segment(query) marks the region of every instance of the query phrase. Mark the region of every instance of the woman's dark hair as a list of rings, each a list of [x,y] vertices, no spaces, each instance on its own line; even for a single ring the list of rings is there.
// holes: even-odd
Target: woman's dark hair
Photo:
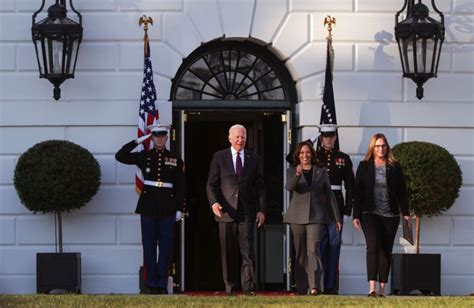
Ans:
[[[300,165],[299,155],[303,147],[303,146],[307,146],[310,148],[311,156],[311,164],[313,165],[320,166],[319,161],[318,161],[316,156],[316,152],[313,147],[313,146],[310,142],[306,141],[301,141],[303,142],[298,143],[293,153],[293,159],[292,166],[296,167],[299,163]]]

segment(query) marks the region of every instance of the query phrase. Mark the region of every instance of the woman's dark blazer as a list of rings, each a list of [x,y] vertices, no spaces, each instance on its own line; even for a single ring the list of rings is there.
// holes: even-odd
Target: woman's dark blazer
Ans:
[[[328,174],[325,169],[313,165],[312,183],[309,186],[304,175],[297,177],[295,168],[291,166],[288,170],[288,178],[286,188],[288,191],[292,192],[292,196],[289,207],[284,217],[284,222],[291,224],[312,224],[316,223],[329,224],[331,217],[336,217],[336,222],[341,223],[341,220],[337,202],[333,192],[332,192]],[[310,211],[313,207],[315,216],[310,218]]]
[[[374,196],[375,176],[375,165],[374,160],[360,161],[356,174],[354,193],[353,219],[360,219],[363,212],[372,212],[375,208]],[[409,216],[409,211],[406,186],[402,170],[399,164],[395,163],[394,165],[386,165],[387,183],[389,198],[389,204],[391,212],[398,215],[400,212],[405,216]]]

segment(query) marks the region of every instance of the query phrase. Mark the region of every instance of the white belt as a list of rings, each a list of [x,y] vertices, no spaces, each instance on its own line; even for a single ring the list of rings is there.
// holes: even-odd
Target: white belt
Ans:
[[[331,185],[331,189],[334,190],[342,190],[342,185]]]
[[[158,181],[151,181],[145,180],[144,183],[146,185],[163,188],[173,188],[173,184],[171,183],[164,182]]]

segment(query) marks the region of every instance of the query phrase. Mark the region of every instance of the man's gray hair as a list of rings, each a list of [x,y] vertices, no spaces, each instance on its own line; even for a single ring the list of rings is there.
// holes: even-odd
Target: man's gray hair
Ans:
[[[234,124],[236,125],[231,126],[229,130],[229,135],[230,135],[232,131],[236,129],[240,129],[244,130],[246,136],[246,128],[242,125],[238,124]]]

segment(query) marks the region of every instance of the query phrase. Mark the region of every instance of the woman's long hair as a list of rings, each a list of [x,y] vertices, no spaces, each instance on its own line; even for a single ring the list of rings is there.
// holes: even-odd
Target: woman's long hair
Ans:
[[[305,145],[309,147],[311,154],[311,164],[313,165],[320,166],[319,161],[318,161],[316,156],[316,152],[314,149],[312,144],[308,141],[303,141],[299,143],[298,143],[294,151],[293,155],[293,159],[292,166],[296,167],[298,165],[301,163],[299,159],[299,155],[302,149]]]
[[[387,149],[385,157],[386,162],[390,165],[394,165],[396,163],[396,159],[394,157],[390,146],[384,134],[380,133],[376,133],[371,137],[367,151],[367,152],[364,158],[365,161],[369,161],[374,159],[374,154],[375,144],[378,139],[383,139],[387,147],[385,148]]]

